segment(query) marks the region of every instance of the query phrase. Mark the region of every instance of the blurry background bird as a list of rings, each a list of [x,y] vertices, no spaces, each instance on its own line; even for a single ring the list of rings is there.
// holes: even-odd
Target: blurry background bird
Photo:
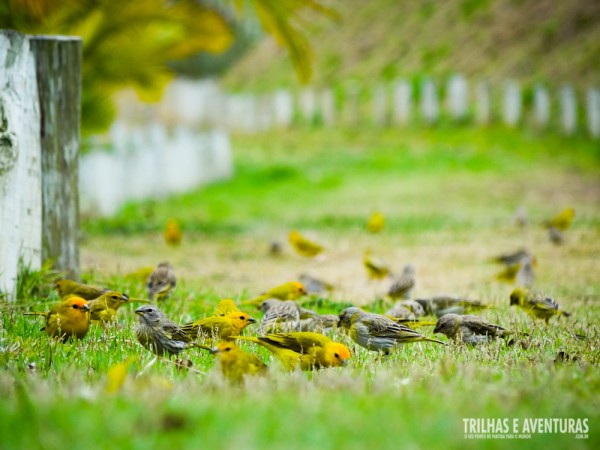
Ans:
[[[240,304],[245,305],[252,305],[259,308],[263,301],[272,298],[283,300],[296,300],[307,293],[303,284],[297,281],[290,281],[274,287],[268,290],[262,294],[250,300],[245,301]]]
[[[300,319],[299,305],[291,300],[282,301],[275,299],[267,299],[262,303],[260,308],[264,313],[258,332],[262,334],[281,332],[285,332],[298,331]]]
[[[544,319],[548,325],[550,318],[556,315],[560,316],[563,315],[567,317],[572,314],[560,309],[558,304],[555,300],[540,293],[534,292],[526,288],[521,287],[517,287],[510,293],[510,304],[511,306],[515,305],[524,310],[526,313],[535,318]]]
[[[152,272],[149,276],[146,284],[148,296],[150,300],[157,301],[164,300],[169,297],[176,284],[176,279],[173,268],[169,262],[161,262]]]
[[[181,243],[183,235],[182,230],[180,226],[178,221],[174,219],[169,219],[165,227],[163,235],[166,244],[172,246],[177,246]]]
[[[40,330],[45,332],[51,337],[60,339],[63,343],[72,338],[82,339],[86,336],[90,325],[90,308],[86,300],[81,297],[72,295],[55,306],[48,312],[28,312],[23,314],[28,315],[41,315],[45,317],[45,326]]]
[[[513,216],[512,221],[513,224],[522,229],[526,228],[528,225],[529,221],[527,209],[526,210],[525,206],[522,205],[518,207]]]
[[[410,298],[410,294],[414,288],[416,283],[415,268],[412,264],[407,264],[404,268],[402,274],[398,276],[396,275],[392,275],[392,283],[388,290],[387,295],[392,298],[402,298],[406,299]]]
[[[382,231],[385,227],[385,219],[382,213],[377,211],[372,214],[367,223],[366,227],[369,232],[374,233],[378,233]]]
[[[332,284],[320,279],[314,277],[310,275],[304,273],[299,276],[299,281],[304,285],[305,289],[308,294],[320,294],[325,292],[329,292],[333,291],[334,287]]]
[[[413,300],[403,300],[401,301],[397,301],[393,306],[393,307],[386,311],[385,315],[403,319],[412,319],[419,318],[425,315],[425,310],[421,304]]]
[[[363,264],[365,268],[370,279],[375,279],[379,280],[384,278],[390,274],[391,272],[388,264],[387,264],[380,259],[373,256],[371,250],[366,250],[363,256]]]
[[[259,375],[266,372],[267,367],[256,355],[246,352],[241,349],[233,342],[220,342],[210,351],[217,357],[221,372],[225,378],[234,383],[239,383],[243,382],[245,376]]]
[[[570,207],[562,211],[551,219],[550,220],[546,220],[542,223],[548,230],[549,239],[555,244],[562,244],[564,240],[564,233],[571,225],[575,215],[575,209]]]
[[[324,249],[321,245],[314,242],[304,237],[300,232],[296,230],[292,230],[289,234],[289,241],[290,243],[299,255],[310,258],[319,255]]]
[[[473,311],[477,311],[490,307],[478,300],[472,300],[458,296],[446,295],[437,295],[432,297],[415,299],[423,308],[427,314],[433,314],[439,317],[447,313],[464,314]]]

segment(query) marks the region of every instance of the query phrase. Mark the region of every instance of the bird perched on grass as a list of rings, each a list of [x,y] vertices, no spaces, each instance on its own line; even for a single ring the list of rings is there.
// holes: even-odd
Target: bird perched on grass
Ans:
[[[183,235],[182,230],[177,220],[173,219],[169,219],[165,227],[163,235],[166,244],[172,246],[177,246],[181,243]]]
[[[46,332],[49,336],[59,339],[63,342],[73,338],[82,339],[85,337],[89,329],[90,321],[90,308],[86,300],[81,297],[72,295],[55,306],[49,312],[29,312],[24,315],[41,315],[45,317],[45,325],[41,330]]]
[[[403,269],[402,275],[398,276],[392,276],[392,283],[388,290],[387,295],[392,298],[403,298],[408,299],[412,290],[414,289],[416,283],[415,272],[415,268],[412,264],[407,264]]]
[[[159,301],[168,298],[176,285],[176,278],[172,267],[170,263],[165,261],[158,264],[158,265],[148,277],[146,285],[149,299],[155,301]]]
[[[477,300],[471,300],[466,298],[462,298],[458,296],[444,295],[439,295],[428,298],[421,298],[414,300],[421,305],[427,314],[435,314],[438,318],[448,313],[463,314],[473,311],[477,311],[488,308],[489,306]]]
[[[288,238],[290,243],[299,255],[310,258],[314,257],[321,253],[325,249],[321,245],[314,242],[306,238],[297,230],[292,230],[289,234]]]
[[[211,350],[210,347],[200,344],[191,342],[192,340],[183,329],[166,317],[164,313],[155,305],[145,305],[135,310],[135,312],[138,316],[139,324],[136,326],[135,331],[138,341],[142,346],[159,356],[169,356],[178,354],[188,348],[196,347]]]
[[[365,312],[361,309],[356,307],[350,307],[342,311],[339,316],[338,327],[345,329],[353,340],[361,346],[369,350],[382,352],[389,355],[390,350],[402,344],[413,343],[422,341],[438,343],[444,345],[444,343],[440,341],[426,337],[416,331],[397,323],[389,318],[382,315]]]
[[[367,223],[366,227],[369,232],[374,233],[378,233],[382,231],[385,227],[385,218],[382,213],[377,211],[372,214]]]
[[[295,332],[291,333],[281,333],[271,334],[259,337],[239,337],[237,338],[257,343],[266,348],[274,354],[280,361],[286,369],[292,371],[299,367],[303,370],[310,370],[331,367],[337,367],[346,365],[347,361],[350,356],[350,352],[346,346],[332,340],[326,336],[319,333],[309,332]]]
[[[415,301],[411,300],[404,300],[402,301],[398,301],[394,304],[392,308],[385,312],[384,315],[398,318],[403,319],[414,319],[419,318],[425,315],[425,311],[421,304]]]
[[[564,240],[564,232],[570,227],[575,215],[575,211],[574,208],[567,208],[561,212],[551,219],[543,222],[544,227],[548,229],[548,234],[551,241],[555,244],[561,244]]]
[[[563,315],[567,317],[572,314],[560,309],[558,303],[554,300],[539,293],[535,293],[526,288],[518,287],[510,293],[510,304],[511,306],[515,305],[523,309],[526,313],[535,318],[544,319],[548,325],[549,319],[556,315],[560,316]]]
[[[514,334],[515,332],[509,331],[502,327],[491,323],[478,316],[472,315],[459,315],[450,313],[439,318],[433,333],[445,334],[449,339],[457,341],[459,340],[468,344],[474,345],[487,342],[491,339],[498,337],[503,337]]]
[[[497,280],[509,283],[515,283],[520,286],[533,286],[535,279],[534,267],[537,265],[537,259],[527,251],[522,249],[512,254],[501,255],[495,258],[494,261],[503,263],[506,267],[495,276]]]
[[[237,307],[232,299],[226,299],[220,300],[215,311],[213,315],[216,316],[225,316],[231,313],[237,312],[241,311]]]
[[[368,250],[364,253],[363,260],[363,264],[367,271],[369,278],[374,279],[382,279],[389,275],[391,271],[388,265],[380,259],[373,256],[370,250]]]
[[[211,351],[216,357],[219,363],[222,375],[233,383],[242,383],[245,376],[250,376],[264,374],[268,367],[255,355],[244,351],[238,347],[234,342],[220,342]]]
[[[303,284],[297,281],[290,281],[274,287],[264,293],[253,299],[243,302],[242,305],[251,305],[258,308],[265,300],[273,298],[281,300],[295,300],[307,293]]]
[[[275,299],[267,299],[262,303],[260,308],[264,313],[259,330],[259,334],[296,331],[298,330],[300,318],[300,312],[299,305],[295,302],[291,300],[282,301]]]
[[[99,297],[108,290],[108,289],[97,286],[79,283],[75,281],[67,279],[60,279],[55,282],[55,286],[61,298],[65,299],[67,297],[73,295],[87,300],[91,300]]]
[[[329,292],[333,291],[334,287],[332,284],[322,280],[314,277],[307,274],[301,274],[299,277],[299,282],[303,284],[307,293],[310,294],[319,294],[325,292]]]
[[[130,298],[125,294],[115,291],[107,291],[96,299],[88,301],[88,304],[90,308],[90,319],[92,323],[101,324],[107,324],[116,322],[117,318],[117,310],[126,303],[131,303],[135,302],[140,303],[150,303],[148,300],[135,298]]]
[[[249,325],[257,321],[245,312],[237,311],[228,314],[224,316],[209,316],[184,325],[180,328],[187,335],[190,340],[195,340],[201,337],[213,339],[217,341],[222,340],[229,340],[241,334],[244,329]]]

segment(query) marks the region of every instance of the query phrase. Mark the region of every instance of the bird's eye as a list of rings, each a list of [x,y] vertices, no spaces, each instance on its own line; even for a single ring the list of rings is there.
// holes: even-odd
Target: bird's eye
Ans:
[[[240,316],[240,319],[243,320],[246,318],[244,316]]]
[[[225,351],[229,351],[232,349],[230,347],[226,347],[225,350]]]
[[[340,357],[338,353],[335,353],[334,356],[335,358],[339,359]]]
[[[74,305],[72,305],[73,310],[74,309],[78,309],[78,307],[75,303]]]
[[[112,297],[111,298],[115,300],[119,299],[118,298],[118,296],[116,295],[112,295]]]

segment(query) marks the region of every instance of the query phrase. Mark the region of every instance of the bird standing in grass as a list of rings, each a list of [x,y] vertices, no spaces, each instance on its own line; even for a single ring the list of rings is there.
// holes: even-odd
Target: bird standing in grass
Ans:
[[[495,276],[497,280],[509,283],[515,283],[519,286],[526,286],[530,287],[534,285],[535,277],[534,268],[537,264],[537,260],[534,255],[523,249],[521,249],[513,253],[502,255],[494,258],[492,261],[502,263],[506,266],[504,269]]]
[[[355,307],[350,307],[342,311],[339,316],[338,327],[345,329],[356,343],[369,350],[383,352],[388,355],[390,350],[402,344],[412,343],[424,341],[429,342],[433,342],[444,345],[444,343],[440,341],[426,337],[416,331],[397,323],[386,316],[366,312],[359,308]]]
[[[88,301],[88,304],[90,308],[90,319],[92,323],[107,324],[116,322],[117,318],[117,310],[126,303],[134,302],[143,303],[151,303],[147,300],[143,299],[134,299],[130,298],[125,294],[115,291],[107,291],[96,299]]]
[[[148,277],[146,285],[149,299],[155,301],[167,299],[175,287],[176,285],[176,278],[172,267],[170,263],[165,261],[158,264],[158,265]]]
[[[564,232],[570,227],[575,215],[575,209],[570,207],[562,211],[554,217],[552,219],[544,221],[543,224],[548,230],[548,234],[551,241],[555,244],[561,244],[564,240]]]
[[[325,292],[329,292],[333,291],[334,287],[332,284],[307,274],[302,274],[299,276],[299,280],[305,288],[306,292],[310,294],[319,294]]]
[[[55,282],[56,288],[61,298],[64,299],[72,295],[82,298],[86,300],[91,300],[99,297],[109,289],[86,284],[82,284],[68,279],[60,279]]]
[[[374,233],[378,233],[382,231],[385,227],[385,218],[381,212],[377,211],[372,214],[367,223],[366,227],[369,232]]]
[[[515,305],[519,307],[532,317],[545,320],[548,325],[550,318],[556,315],[569,317],[571,314],[563,310],[560,310],[557,302],[551,298],[538,293],[535,293],[526,288],[521,287],[517,287],[510,293],[510,304],[511,306]]]
[[[321,245],[314,242],[306,238],[297,230],[292,230],[289,234],[288,238],[290,243],[299,255],[310,258],[314,257],[321,253],[325,249]]]
[[[412,320],[421,317],[425,315],[425,311],[420,303],[412,300],[404,300],[402,301],[398,301],[394,304],[392,308],[386,311],[384,315],[393,317],[401,319],[408,319]]]
[[[399,276],[392,276],[393,281],[388,291],[387,295],[392,298],[401,298],[408,299],[412,290],[414,289],[416,283],[415,272],[415,268],[412,264],[407,264],[404,268],[402,274]]]
[[[281,300],[295,300],[302,296],[306,295],[306,290],[302,283],[295,281],[290,281],[274,287],[264,293],[253,299],[243,302],[242,305],[251,305],[258,308],[265,300],[273,298]]]
[[[278,332],[289,332],[298,330],[300,319],[300,312],[299,305],[295,302],[291,300],[282,301],[275,299],[266,299],[261,305],[261,309],[264,313],[259,330],[259,334],[273,333]]]
[[[182,230],[178,222],[174,219],[168,219],[163,235],[166,244],[172,246],[177,246],[181,243],[183,235]]]
[[[221,299],[218,304],[213,315],[216,316],[225,316],[231,313],[237,312],[241,311],[237,307],[232,299]]]
[[[234,342],[222,342],[210,351],[215,354],[220,366],[220,370],[224,377],[235,383],[242,383],[245,376],[250,376],[264,374],[268,367],[255,355],[244,351],[238,347]]]
[[[474,345],[487,342],[491,339],[498,337],[503,337],[514,334],[516,332],[509,331],[502,327],[491,323],[478,316],[470,315],[459,315],[450,313],[439,318],[433,333],[445,334],[448,338],[456,341],[460,340],[465,343]]]
[[[245,312],[237,311],[228,314],[224,316],[209,316],[184,325],[181,328],[182,330],[190,340],[195,340],[201,337],[213,339],[217,341],[222,340],[231,340],[235,337],[241,334],[244,329],[249,325],[257,321]]]
[[[196,347],[211,350],[211,348],[201,344],[191,343],[192,340],[184,330],[172,321],[168,319],[162,311],[154,305],[145,305],[135,310],[135,312],[138,316],[139,322],[135,329],[136,336],[140,344],[147,349],[159,356],[169,356],[178,354],[188,348]]]
[[[345,366],[350,356],[350,352],[346,346],[332,340],[326,336],[319,333],[309,332],[294,332],[292,333],[281,333],[271,334],[259,337],[238,337],[238,338],[259,344],[271,351],[280,361],[286,369],[292,371],[299,367],[303,370],[310,370],[323,368]]]
[[[41,330],[46,332],[51,337],[60,339],[63,343],[72,338],[83,339],[89,330],[90,320],[90,308],[86,300],[80,297],[72,295],[57,305],[47,312],[29,312],[24,315],[41,315],[45,317],[45,325]]]
[[[367,271],[369,278],[379,280],[384,278],[389,275],[391,271],[388,265],[378,258],[372,256],[371,250],[367,250],[364,254],[363,259],[363,264]]]
[[[414,300],[421,305],[427,314],[435,314],[438,318],[449,313],[462,314],[473,311],[477,311],[488,308],[488,306],[480,301],[448,295],[439,295],[428,298],[421,298]]]

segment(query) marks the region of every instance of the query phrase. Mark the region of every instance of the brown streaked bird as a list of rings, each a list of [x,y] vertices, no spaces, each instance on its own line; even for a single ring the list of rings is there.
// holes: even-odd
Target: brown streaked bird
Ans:
[[[281,332],[290,332],[298,330],[300,319],[300,314],[299,305],[295,302],[291,300],[282,301],[275,299],[267,299],[262,303],[260,308],[264,313],[258,333],[263,334]]]
[[[153,301],[158,301],[167,299],[175,287],[177,281],[172,267],[170,263],[165,261],[158,264],[158,266],[152,272],[148,278],[146,285],[149,299]]]
[[[371,251],[367,250],[364,254],[363,259],[363,264],[368,273],[369,278],[374,279],[380,280],[388,276],[391,272],[389,265],[388,265],[379,258],[373,256]]]
[[[82,339],[85,337],[89,329],[90,321],[90,308],[86,300],[81,297],[72,295],[56,305],[49,312],[29,312],[24,315],[41,315],[45,317],[45,325],[41,330],[46,332],[49,336],[59,339],[63,342],[73,338]]]
[[[415,272],[415,268],[412,264],[407,264],[404,268],[402,273],[399,277],[394,275],[392,277],[393,282],[389,288],[387,295],[392,298],[401,298],[408,299],[412,290],[414,289],[416,283]]]
[[[515,334],[517,332],[509,331],[498,325],[486,321],[481,317],[473,315],[459,315],[450,313],[439,318],[433,333],[444,334],[450,339],[473,345],[489,342],[490,339],[494,339],[498,337],[504,337]]]
[[[305,289],[308,294],[319,294],[325,292],[329,292],[333,291],[334,287],[332,284],[307,274],[304,273],[299,276],[299,281],[304,285]]]
[[[550,318],[556,315],[559,316],[563,315],[569,317],[571,314],[563,310],[559,309],[559,305],[555,300],[540,293],[534,292],[526,288],[521,287],[517,287],[510,293],[510,304],[511,306],[515,305],[521,308],[528,314],[534,318],[544,319],[548,325]]]

